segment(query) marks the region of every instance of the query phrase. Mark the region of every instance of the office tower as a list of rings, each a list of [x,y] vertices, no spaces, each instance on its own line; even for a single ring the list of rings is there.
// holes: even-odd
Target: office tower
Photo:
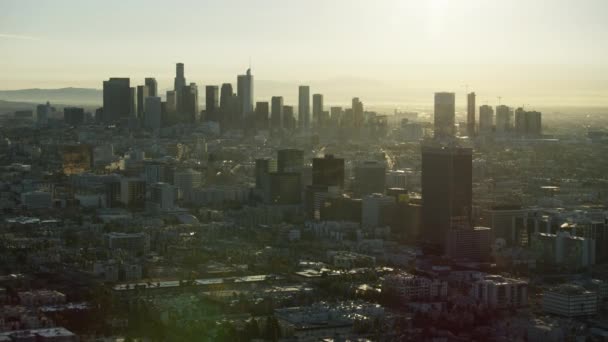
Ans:
[[[225,83],[221,85],[220,103],[220,107],[224,113],[224,110],[228,110],[230,105],[230,100],[232,97],[234,92],[233,91],[232,85],[229,83]]]
[[[181,92],[181,91],[186,85],[186,80],[184,74],[184,64],[182,63],[177,63],[176,66],[176,75],[174,79],[174,91],[177,93]]]
[[[130,98],[129,103],[130,109],[129,114],[130,118],[137,117],[137,91],[136,87],[130,87]]]
[[[526,111],[522,108],[518,108],[515,112],[515,130],[518,135],[523,136],[537,136],[541,135],[541,113],[534,111]]]
[[[376,193],[382,194],[385,192],[386,174],[386,166],[384,162],[372,161],[366,161],[356,165],[354,169],[354,187],[353,189],[356,196],[361,197]]]
[[[145,78],[145,85],[148,89],[148,96],[157,97],[158,95],[158,87],[157,82],[155,78],[147,77],[149,78]]]
[[[277,152],[277,168],[278,172],[301,172],[304,166],[304,154],[303,150],[293,149],[282,149]]]
[[[463,217],[469,222],[471,218],[472,198],[472,150],[467,148],[453,147],[445,147],[430,145],[421,145],[422,157],[422,209],[424,229],[423,236],[429,241],[444,248],[446,243],[445,239],[454,219]]]
[[[150,197],[150,202],[154,205],[156,210],[166,211],[175,209],[175,202],[178,196],[178,190],[175,186],[165,183],[161,182],[157,182],[151,186]]]
[[[475,122],[476,112],[475,114],[476,106],[476,95],[473,91],[467,95],[467,133],[469,137],[473,137],[475,134]]]
[[[300,129],[303,130],[307,129],[311,126],[309,125],[310,121],[310,90],[309,86],[299,86],[299,91],[298,114],[298,124]]]
[[[120,182],[120,195],[121,201],[127,208],[134,209],[142,209],[145,207],[146,189],[146,184],[144,180],[137,178],[123,178]]]
[[[174,91],[167,91],[166,94],[166,110],[168,114],[172,114],[176,113],[177,109],[177,99],[176,92]]]
[[[383,225],[383,212],[386,212],[386,208],[394,206],[396,202],[396,198],[393,196],[386,196],[382,194],[378,193],[374,193],[369,195],[364,196],[362,200],[362,227],[374,228],[379,227]]]
[[[269,103],[267,102],[256,102],[255,111],[255,128],[263,130],[268,129],[269,107]]]
[[[205,106],[206,116],[205,120],[210,121],[219,121],[219,90],[218,86],[208,85],[205,89],[206,99],[205,97],[206,108]]]
[[[255,187],[258,189],[267,189],[268,181],[268,174],[272,172],[276,172],[277,167],[276,166],[276,161],[269,159],[255,159],[255,182],[256,180]]]
[[[181,110],[179,114],[182,115],[182,123],[194,123],[198,121],[199,112],[198,105],[198,89],[196,83],[190,83],[190,85],[183,87],[181,93]]]
[[[343,110],[342,107],[331,107],[330,110],[330,116],[331,114],[330,121],[331,121],[333,126],[337,127],[340,126],[343,114]]]
[[[358,128],[362,126],[364,122],[364,110],[363,103],[359,100],[360,99],[356,97],[352,99],[352,122],[354,126],[354,127]]]
[[[254,111],[254,89],[253,76],[251,73],[251,69],[247,69],[246,75],[238,75],[237,80],[237,96],[239,97],[241,104],[240,111],[241,117],[243,117],[252,114]]]
[[[479,128],[479,132],[486,135],[491,133],[493,129],[494,111],[492,107],[488,105],[481,105],[480,108]]]
[[[290,131],[294,131],[296,127],[296,122],[294,114],[294,110],[293,106],[283,106],[283,126],[286,130]]]
[[[511,130],[511,110],[508,106],[504,105],[500,105],[496,107],[496,134],[505,134]]]
[[[271,100],[271,127],[274,131],[283,127],[283,97],[279,96],[273,96]]]
[[[52,112],[52,108],[49,103],[48,100],[46,104],[41,104],[37,106],[36,115],[36,121],[39,126],[43,126],[48,124],[48,121],[50,116]]]
[[[83,108],[75,107],[65,107],[64,110],[64,121],[69,125],[73,126],[77,126],[83,124],[85,119],[85,115],[84,110]]]
[[[323,95],[321,94],[313,94],[312,101],[313,111],[312,116],[313,114],[313,127],[318,128],[318,127],[322,127],[324,123],[322,122],[323,110]]]
[[[533,136],[538,136],[542,135],[542,116],[541,112],[535,111],[526,111],[526,134]]]
[[[145,86],[139,85],[141,86],[137,86],[137,117],[141,119],[143,119],[143,118],[145,111],[145,100],[148,96],[152,96],[149,93],[149,89],[148,87],[144,85]]]
[[[454,129],[455,119],[455,93],[439,92],[435,93],[434,104],[434,138],[445,138],[454,137],[455,133]]]
[[[331,187],[336,186],[342,188],[344,187],[344,159],[340,158],[336,158],[332,155],[325,155],[325,158],[313,158],[313,166],[312,171],[313,181],[313,186],[320,186]]]
[[[128,117],[132,108],[130,103],[131,97],[131,90],[129,78],[110,78],[109,80],[103,82],[103,121],[106,123],[110,123],[117,122]]]
[[[179,188],[180,197],[186,202],[191,202],[193,199],[194,189],[200,187],[202,183],[202,176],[201,172],[190,169],[175,171],[174,176],[174,185]]]
[[[145,107],[146,109],[144,117],[144,128],[151,130],[157,130],[161,128],[161,122],[162,114],[161,101],[160,97],[146,97],[145,102]]]
[[[269,204],[282,205],[296,205],[301,203],[301,173],[281,172],[273,172],[268,175],[268,185],[269,189],[268,200]]]

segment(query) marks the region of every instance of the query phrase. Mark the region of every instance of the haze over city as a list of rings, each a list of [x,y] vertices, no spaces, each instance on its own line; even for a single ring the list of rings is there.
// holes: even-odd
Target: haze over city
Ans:
[[[76,87],[100,89],[100,79],[117,76],[139,78],[155,74],[162,90],[169,89],[173,70],[167,66],[179,62],[186,63],[191,80],[201,84],[220,83],[251,64],[258,78],[258,94],[267,98],[283,87],[286,98],[295,100],[297,84],[305,83],[324,91],[329,103],[348,104],[354,89],[372,105],[414,104],[430,105],[427,94],[438,88],[463,93],[466,83],[477,89],[481,101],[496,104],[498,95],[515,103],[536,106],[605,106],[608,89],[608,58],[606,13],[608,4],[600,0],[575,2],[562,0],[530,1],[435,0],[425,1],[396,0],[366,1],[230,1],[212,2],[188,1],[147,1],[143,7],[140,2],[108,1],[103,2],[7,0],[0,5],[0,46],[3,56],[0,66],[0,89],[51,88]]]
[[[281,0],[164,1],[156,0],[0,0],[0,342],[390,342],[506,342],[607,341],[608,331],[608,28],[608,1],[524,0]]]

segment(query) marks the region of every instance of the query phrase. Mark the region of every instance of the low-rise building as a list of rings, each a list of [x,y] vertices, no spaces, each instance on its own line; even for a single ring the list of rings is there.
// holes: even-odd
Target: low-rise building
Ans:
[[[564,284],[543,292],[542,307],[545,312],[567,317],[590,316],[597,314],[598,308],[597,293],[586,290],[581,286],[569,284]]]

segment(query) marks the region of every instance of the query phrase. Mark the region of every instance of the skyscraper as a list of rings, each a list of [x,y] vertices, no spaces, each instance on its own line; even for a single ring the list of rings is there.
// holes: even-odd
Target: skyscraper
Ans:
[[[454,219],[464,217],[469,223],[471,219],[472,197],[472,150],[467,148],[438,146],[422,144],[421,148],[422,156],[422,216],[424,227],[423,235],[428,241],[445,248],[445,239]]]
[[[256,102],[255,111],[255,125],[256,129],[258,129],[263,130],[268,129],[269,109],[269,103],[265,101],[261,102]]]
[[[191,84],[182,88],[181,95],[182,102],[180,115],[183,115],[182,123],[194,123],[198,121],[199,112],[198,105],[198,89],[196,83],[191,83]]]
[[[145,100],[145,106],[144,125],[145,129],[156,130],[160,129],[161,125],[161,116],[162,112],[161,105],[161,101],[160,97],[148,96]]]
[[[309,86],[299,86],[299,91],[298,114],[298,124],[300,129],[305,130],[309,128],[310,126],[310,90]]]
[[[129,106],[130,110],[129,111],[129,116],[132,118],[137,116],[137,91],[136,87],[130,87],[130,91]]]
[[[137,85],[137,117],[141,119],[143,119],[145,111],[145,99],[149,96],[149,89],[147,86],[143,85],[139,85],[138,87]]]
[[[129,78],[110,78],[109,80],[103,82],[103,121],[107,123],[117,122],[121,119],[126,119],[130,113],[131,109],[130,98],[131,100],[131,90]]]
[[[322,118],[323,114],[323,95],[321,94],[313,94],[312,100],[313,112],[313,126],[316,128],[323,126]]]
[[[184,64],[182,63],[177,63],[176,66],[176,75],[174,79],[174,92],[175,90],[177,94],[178,93],[186,86],[186,80],[184,74]]]
[[[237,80],[237,95],[239,97],[241,104],[241,116],[246,116],[252,114],[254,111],[254,89],[253,76],[251,73],[251,69],[247,69],[246,75],[238,75]]]
[[[293,149],[282,149],[277,152],[277,168],[278,172],[301,172],[304,167],[304,154],[303,150]]]
[[[220,102],[220,120],[222,130],[231,125],[232,118],[233,112],[232,114],[233,109],[231,107],[232,99],[234,95],[233,89],[231,83],[225,83],[221,85]]]
[[[218,86],[208,85],[205,89],[205,93],[206,97],[205,100],[206,106],[205,110],[206,112],[206,116],[205,120],[212,121],[219,121],[219,91]]]
[[[283,128],[284,128],[289,131],[294,131],[296,128],[296,123],[294,113],[294,107],[292,106],[283,106]]]
[[[439,138],[454,137],[455,111],[455,93],[439,92],[435,93],[434,106],[434,137]]]
[[[508,106],[504,105],[500,105],[496,107],[496,133],[500,134],[504,134],[510,131],[512,126],[511,121],[511,110]]]
[[[64,119],[65,123],[70,125],[72,126],[76,126],[80,125],[84,123],[85,116],[84,109],[79,107],[65,107],[64,110]]]
[[[488,105],[481,105],[479,111],[480,111],[479,126],[479,130],[480,134],[486,135],[491,133],[493,129],[494,111],[492,107]]]
[[[148,88],[148,96],[150,96],[154,97],[158,96],[158,87],[156,79],[151,77],[147,77],[149,78],[145,78],[145,83],[144,83]]]
[[[332,155],[325,155],[325,158],[313,158],[312,176],[313,176],[312,182],[314,186],[327,186],[325,187],[336,186],[342,188],[344,187],[344,159],[340,158],[336,158]]]
[[[271,100],[271,128],[275,130],[283,127],[283,97],[279,96],[273,96]]]
[[[476,106],[476,95],[473,91],[467,95],[467,132],[470,138],[471,137],[475,135],[475,125],[476,112],[475,114]]]
[[[352,118],[354,126],[358,128],[362,126],[364,122],[364,113],[363,115],[364,110],[363,103],[358,99],[360,98],[356,97],[352,99]]]
[[[385,192],[386,174],[386,166],[384,162],[372,161],[365,161],[355,166],[354,171],[354,184],[353,189],[356,195],[360,197],[377,193],[383,194]]]

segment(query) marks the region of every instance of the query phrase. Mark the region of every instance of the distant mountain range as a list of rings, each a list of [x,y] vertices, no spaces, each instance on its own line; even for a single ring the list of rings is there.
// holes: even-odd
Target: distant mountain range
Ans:
[[[100,106],[102,103],[103,93],[101,89],[81,88],[73,88],[50,89],[38,89],[4,90],[0,90],[0,100],[16,102],[44,103],[49,100],[51,104],[60,103],[68,105],[79,105]]]

